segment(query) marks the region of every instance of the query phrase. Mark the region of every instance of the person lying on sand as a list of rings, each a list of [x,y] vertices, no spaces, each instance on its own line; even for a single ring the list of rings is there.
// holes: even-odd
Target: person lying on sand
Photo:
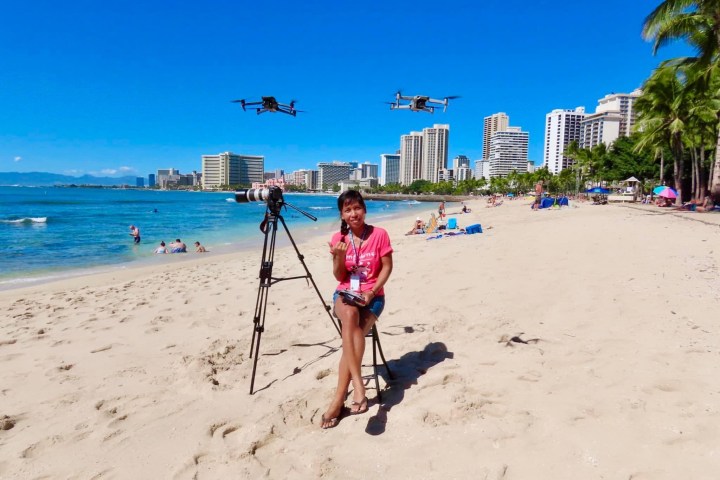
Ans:
[[[409,232],[406,233],[406,235],[423,234],[427,232],[425,232],[426,224],[422,220],[420,217],[417,217],[415,222],[412,228]]]

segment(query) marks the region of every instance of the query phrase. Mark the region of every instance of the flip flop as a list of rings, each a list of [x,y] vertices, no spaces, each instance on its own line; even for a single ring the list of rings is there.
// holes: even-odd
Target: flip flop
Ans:
[[[351,404],[353,406],[358,406],[358,410],[356,411],[350,410],[350,414],[352,415],[356,415],[363,414],[367,412],[369,408],[368,403],[368,398],[365,396],[360,402],[352,401]],[[364,404],[364,409],[363,407]]]
[[[324,414],[322,414],[321,417],[321,427],[322,429],[326,429],[335,428],[339,423],[339,414],[337,417],[329,418],[325,418]]]

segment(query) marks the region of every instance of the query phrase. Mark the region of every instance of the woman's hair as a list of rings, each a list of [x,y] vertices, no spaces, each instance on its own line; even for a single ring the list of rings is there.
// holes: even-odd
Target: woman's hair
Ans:
[[[359,191],[353,190],[348,190],[339,195],[337,203],[339,212],[342,214],[343,209],[346,205],[354,203],[358,203],[366,213],[367,209],[363,198]],[[343,236],[349,234],[349,228],[347,224],[344,220],[341,220],[341,233]]]

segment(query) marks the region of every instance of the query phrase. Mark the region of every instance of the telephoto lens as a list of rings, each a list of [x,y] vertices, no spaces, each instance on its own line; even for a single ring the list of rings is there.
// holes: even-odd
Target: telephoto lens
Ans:
[[[265,188],[266,189],[242,189],[235,192],[235,199],[237,203],[260,202],[267,201],[270,196],[269,193],[269,189]]]

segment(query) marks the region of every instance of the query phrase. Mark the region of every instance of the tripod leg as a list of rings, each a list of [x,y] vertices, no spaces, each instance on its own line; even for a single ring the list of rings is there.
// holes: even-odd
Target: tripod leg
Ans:
[[[264,328],[269,289],[272,284],[272,271],[274,256],[277,227],[277,216],[270,215],[266,225],[262,261],[259,275],[260,279],[257,296],[255,313],[253,321],[254,325],[250,351],[250,358],[254,357],[250,388],[250,394],[253,394],[261,338]]]
[[[304,260],[304,256],[300,252],[285,222],[283,217],[279,215],[278,217],[283,226],[286,233],[306,273],[306,277],[312,284],[331,322],[339,334],[342,334],[339,326],[331,314],[331,307],[327,305],[308,268]]]

